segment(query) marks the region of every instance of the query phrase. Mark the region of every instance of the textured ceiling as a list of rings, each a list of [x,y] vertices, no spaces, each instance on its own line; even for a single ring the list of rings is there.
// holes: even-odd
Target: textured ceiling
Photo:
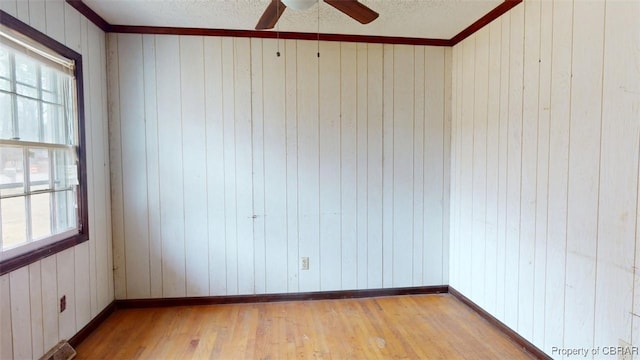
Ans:
[[[308,10],[302,11],[287,9],[278,23],[278,31],[345,34],[443,39],[450,39],[468,26],[500,4],[503,0],[361,0],[361,2],[379,13],[380,17],[370,24],[363,25],[348,17],[322,1]],[[253,30],[257,22],[270,0],[83,0],[86,4],[112,25],[124,25],[226,29]]]

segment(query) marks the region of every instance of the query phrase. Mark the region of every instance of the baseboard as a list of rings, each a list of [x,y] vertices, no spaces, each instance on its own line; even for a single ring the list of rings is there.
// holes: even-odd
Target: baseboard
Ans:
[[[116,301],[113,301],[106,307],[95,317],[85,326],[70,339],[68,341],[71,346],[75,348],[96,329],[116,310]]]
[[[448,292],[448,286],[426,286],[422,287],[389,288],[373,289],[311,292],[293,293],[283,293],[252,295],[242,295],[220,296],[168,298],[146,299],[132,299],[116,300],[116,304],[117,308],[140,308],[207,305],[230,304],[250,303],[315,300],[323,300],[357,298],[388,296],[428,294],[439,294]]]
[[[482,317],[530,354],[538,359],[551,360],[554,359],[506,325],[462,294],[453,287],[449,286],[448,291],[451,295],[466,305],[479,315]]]
[[[133,299],[115,300],[111,303],[75,335],[68,342],[75,348],[111,315],[111,314],[118,309],[208,305],[295,301],[324,300],[409,295],[450,294],[482,317],[530,354],[538,359],[553,359],[537,347],[452,287],[446,286],[434,286],[374,289],[288,293],[269,294],[195,297],[164,298],[152,299]]]

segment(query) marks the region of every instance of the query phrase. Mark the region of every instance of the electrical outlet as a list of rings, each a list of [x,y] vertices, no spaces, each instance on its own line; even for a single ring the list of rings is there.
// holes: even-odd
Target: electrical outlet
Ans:
[[[64,312],[66,309],[66,295],[63,295],[60,299],[60,313]]]
[[[309,270],[309,257],[301,257],[301,270]]]

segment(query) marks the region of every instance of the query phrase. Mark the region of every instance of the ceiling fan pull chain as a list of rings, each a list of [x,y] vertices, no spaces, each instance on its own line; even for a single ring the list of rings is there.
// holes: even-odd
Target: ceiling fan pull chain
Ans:
[[[276,27],[277,45],[277,50],[276,54],[278,58],[279,57],[281,56],[280,49],[279,29],[279,24],[277,23],[276,22]],[[280,14],[280,10],[279,9],[280,5],[280,1],[277,1],[277,13]]]
[[[317,7],[317,56],[319,59],[320,55],[319,47],[320,37],[320,2],[318,2]]]

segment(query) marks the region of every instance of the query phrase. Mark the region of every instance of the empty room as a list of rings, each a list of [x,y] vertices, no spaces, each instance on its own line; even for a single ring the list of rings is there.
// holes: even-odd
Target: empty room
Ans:
[[[387,359],[640,359],[640,123],[640,1],[627,0],[0,0],[0,359]]]

